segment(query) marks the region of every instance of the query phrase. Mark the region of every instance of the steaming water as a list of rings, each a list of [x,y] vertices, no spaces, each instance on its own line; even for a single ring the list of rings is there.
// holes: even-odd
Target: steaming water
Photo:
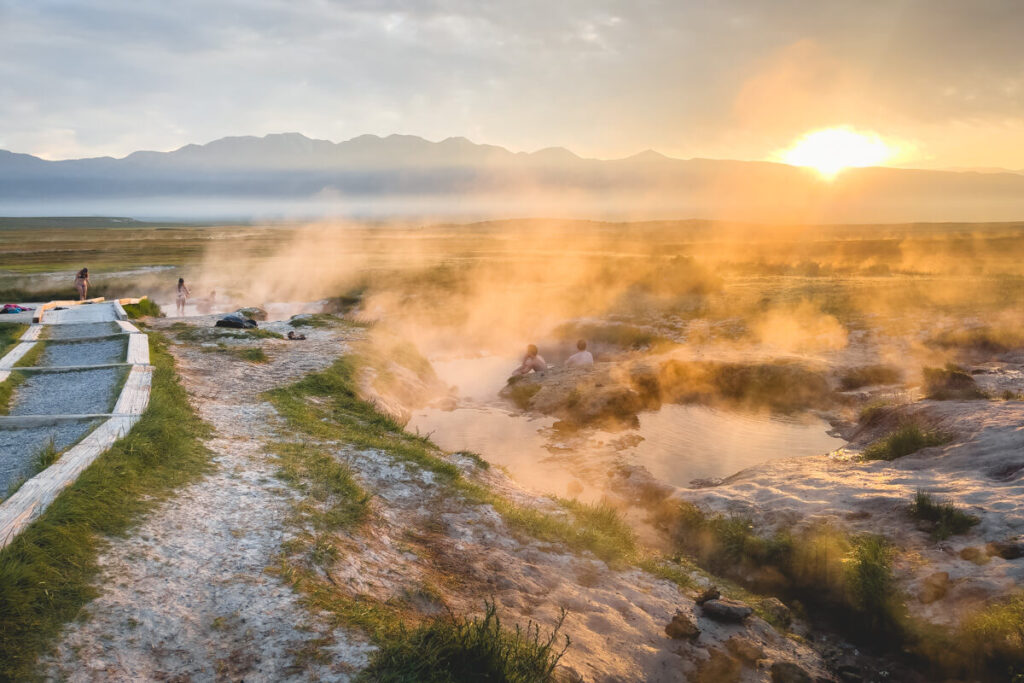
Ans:
[[[743,414],[690,405],[664,405],[660,411],[641,413],[639,428],[613,433],[596,430],[565,433],[554,428],[555,418],[520,415],[495,397],[515,362],[505,358],[487,357],[434,362],[435,370],[442,379],[459,387],[459,406],[453,411],[430,409],[415,412],[406,429],[427,435],[445,450],[473,450],[492,463],[505,467],[511,476],[530,488],[559,495],[575,495],[583,499],[598,498],[609,468],[618,464],[642,466],[658,479],[675,486],[688,487],[694,479],[724,478],[740,470],[776,459],[822,454],[843,446],[845,442],[828,434],[829,424],[816,417],[796,419],[756,414]]]

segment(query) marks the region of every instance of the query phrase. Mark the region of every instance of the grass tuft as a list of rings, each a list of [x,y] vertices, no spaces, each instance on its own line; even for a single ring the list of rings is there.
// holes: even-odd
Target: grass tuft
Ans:
[[[359,676],[357,680],[385,683],[453,683],[461,681],[488,681],[514,683],[538,683],[555,680],[554,671],[570,643],[569,636],[564,636],[564,645],[557,647],[559,631],[565,618],[565,611],[547,637],[542,637],[539,626],[530,622],[524,630],[518,624],[513,630],[503,626],[494,603],[486,602],[483,618],[467,619],[450,614],[429,621],[410,631],[403,627],[372,656],[369,666]]]
[[[197,417],[174,373],[174,364],[161,337],[151,336],[151,357],[155,368],[149,408],[135,427],[83,472],[75,483],[59,495],[42,516],[0,552],[0,679],[21,680],[32,677],[37,656],[50,645],[64,624],[78,616],[83,606],[96,595],[92,582],[98,570],[96,560],[103,537],[123,534],[147,511],[176,488],[197,478],[208,468],[209,453],[201,442],[209,435],[209,427]]]
[[[123,306],[125,312],[129,319],[136,319],[144,317],[165,317],[159,305],[149,298],[142,298],[138,304],[127,304]]]
[[[0,322],[0,358],[4,357],[8,350],[18,343],[22,335],[29,327],[24,324]]]
[[[948,364],[943,368],[931,368],[927,367],[923,369],[924,391],[926,397],[935,400],[981,399],[988,397],[977,385],[974,379],[960,366],[953,364]]]
[[[916,452],[924,448],[942,445],[951,442],[951,436],[941,432],[923,429],[914,423],[906,424],[865,448],[861,456],[866,460],[883,460],[890,461]]]
[[[913,502],[910,507],[910,513],[912,517],[931,525],[931,535],[934,540],[943,540],[951,536],[964,534],[980,522],[979,518],[964,512],[949,501],[939,502],[926,492],[919,490],[916,494]]]

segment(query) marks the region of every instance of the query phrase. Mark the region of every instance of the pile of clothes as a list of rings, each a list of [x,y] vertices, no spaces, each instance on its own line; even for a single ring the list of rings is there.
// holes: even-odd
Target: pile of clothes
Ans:
[[[14,304],[5,304],[0,310],[0,314],[15,314],[32,311],[35,309]]]

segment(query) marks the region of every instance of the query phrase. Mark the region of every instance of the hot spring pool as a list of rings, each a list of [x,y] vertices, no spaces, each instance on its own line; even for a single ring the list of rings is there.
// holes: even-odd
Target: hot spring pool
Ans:
[[[824,454],[845,445],[845,441],[829,434],[829,423],[812,415],[797,418],[726,411],[695,405],[665,405],[658,411],[639,414],[639,428],[612,433],[599,430],[584,430],[566,433],[554,428],[555,418],[522,415],[496,397],[515,359],[489,357],[474,359],[434,362],[435,369],[444,382],[458,386],[459,404],[455,410],[426,409],[414,412],[406,428],[413,433],[428,434],[442,448],[449,451],[468,450],[481,454],[488,462],[505,467],[513,478],[529,488],[562,496],[575,494],[584,499],[598,497],[609,468],[615,464],[641,465],[658,479],[674,486],[688,487],[694,479],[724,478],[746,468],[777,459]]]

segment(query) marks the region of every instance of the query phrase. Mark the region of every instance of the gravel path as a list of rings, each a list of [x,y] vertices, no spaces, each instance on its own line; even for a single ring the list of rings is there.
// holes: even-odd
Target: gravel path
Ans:
[[[13,416],[44,415],[75,415],[107,413],[113,408],[126,372],[120,368],[102,368],[96,369],[55,372],[40,372],[26,373],[26,380],[15,390],[9,414]]]
[[[44,338],[52,340],[85,338],[106,336],[119,333],[121,329],[116,323],[108,322],[98,322],[100,323],[60,324],[45,325]]]
[[[56,367],[100,365],[124,362],[126,356],[127,342],[127,334],[120,338],[104,339],[99,341],[62,343],[56,342],[47,342],[37,364],[38,367]]]
[[[0,430],[0,501],[4,498],[13,484],[23,478],[33,475],[36,469],[35,457],[26,457],[26,454],[33,456],[41,451],[52,440],[57,451],[63,450],[79,440],[100,422],[95,420],[81,421],[61,421],[51,425],[30,428],[14,429],[4,428]]]

